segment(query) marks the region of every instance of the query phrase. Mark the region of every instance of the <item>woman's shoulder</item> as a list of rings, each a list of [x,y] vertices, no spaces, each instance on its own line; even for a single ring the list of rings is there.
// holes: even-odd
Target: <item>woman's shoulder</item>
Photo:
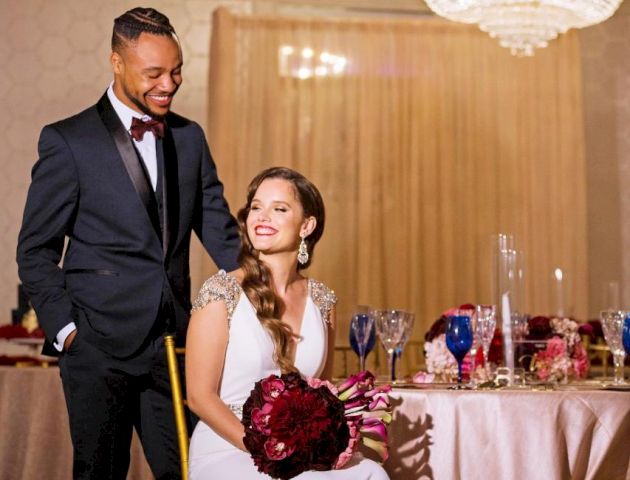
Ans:
[[[310,278],[308,280],[310,296],[321,312],[324,319],[328,319],[328,315],[337,302],[337,298],[333,290],[321,281]]]
[[[208,303],[220,301],[225,302],[230,319],[240,297],[241,289],[239,281],[239,270],[228,273],[221,269],[220,271],[208,278],[202,286],[192,307],[193,312],[204,308]]]

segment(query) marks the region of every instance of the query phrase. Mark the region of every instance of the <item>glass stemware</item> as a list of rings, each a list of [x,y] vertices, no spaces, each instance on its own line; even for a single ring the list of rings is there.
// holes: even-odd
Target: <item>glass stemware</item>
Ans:
[[[605,339],[613,356],[614,368],[614,377],[613,384],[620,385],[624,383],[624,366],[625,354],[622,342],[624,321],[627,316],[627,312],[620,310],[603,310],[600,315]]]
[[[626,353],[626,355],[630,355],[630,312],[629,312],[624,321],[622,337],[622,341],[624,349]]]
[[[355,311],[351,320],[351,325],[349,337],[350,345],[359,357],[360,371],[365,371],[365,363],[367,354],[373,349],[375,342],[374,317],[369,315],[369,307],[363,306],[359,306]]]
[[[453,315],[448,317],[447,321],[446,336],[446,346],[456,359],[458,367],[458,384],[457,388],[462,388],[462,365],[464,358],[470,349],[473,343],[473,333],[471,323],[470,311],[458,311]]]
[[[470,316],[472,335],[473,335],[472,344],[470,350],[470,372],[469,383],[472,388],[476,388],[475,369],[476,371],[476,360],[477,354],[479,347],[482,347],[481,340],[481,330],[479,324],[477,320],[477,313],[476,309],[472,310],[464,311]]]
[[[488,356],[491,343],[494,336],[496,325],[496,307],[493,305],[478,305],[476,308],[476,322],[482,349],[484,366],[485,366],[486,376],[488,379],[490,376]]]
[[[374,319],[377,333],[388,355],[388,369],[393,382],[394,368],[394,359],[396,348],[400,343],[405,331],[407,314],[403,311],[397,310],[372,310],[370,314]]]
[[[405,326],[403,334],[400,341],[396,347],[392,364],[391,377],[392,381],[396,381],[397,378],[396,373],[396,364],[397,360],[401,358],[405,345],[412,333],[415,319],[415,313],[405,312]]]

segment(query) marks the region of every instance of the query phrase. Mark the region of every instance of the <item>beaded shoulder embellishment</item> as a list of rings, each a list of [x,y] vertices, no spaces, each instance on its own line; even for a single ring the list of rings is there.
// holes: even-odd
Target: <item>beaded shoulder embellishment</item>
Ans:
[[[329,314],[332,308],[337,303],[337,298],[333,290],[329,289],[324,283],[313,279],[309,279],[309,284],[310,294],[315,304],[319,309],[324,320],[328,324],[330,324]]]
[[[220,271],[206,280],[200,290],[195,301],[193,302],[192,311],[200,310],[208,304],[215,301],[223,301],[226,305],[228,316],[228,325],[229,325],[232,315],[238,303],[240,296],[242,290],[237,280],[233,277],[227,274],[224,270]]]

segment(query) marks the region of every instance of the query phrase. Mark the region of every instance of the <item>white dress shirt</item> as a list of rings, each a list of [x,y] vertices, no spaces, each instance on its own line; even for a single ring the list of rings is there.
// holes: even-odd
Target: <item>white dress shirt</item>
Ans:
[[[156,152],[156,140],[154,134],[150,131],[146,131],[142,140],[138,141],[131,138],[137,149],[149,175],[153,190],[155,191],[157,187],[157,180],[158,174]],[[151,117],[137,112],[126,105],[115,95],[112,82],[107,91],[108,97],[114,109],[125,128],[129,133],[133,117],[146,121],[151,119]],[[70,322],[58,332],[53,346],[60,352],[62,352],[65,341],[72,331],[76,330],[76,323]]]

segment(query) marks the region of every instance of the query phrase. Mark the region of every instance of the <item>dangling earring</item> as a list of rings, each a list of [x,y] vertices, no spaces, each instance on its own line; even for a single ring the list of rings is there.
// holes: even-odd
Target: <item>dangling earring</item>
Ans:
[[[297,258],[299,263],[303,265],[307,263],[309,259],[309,255],[307,249],[307,245],[305,241],[305,237],[301,235],[301,241],[299,246]]]

